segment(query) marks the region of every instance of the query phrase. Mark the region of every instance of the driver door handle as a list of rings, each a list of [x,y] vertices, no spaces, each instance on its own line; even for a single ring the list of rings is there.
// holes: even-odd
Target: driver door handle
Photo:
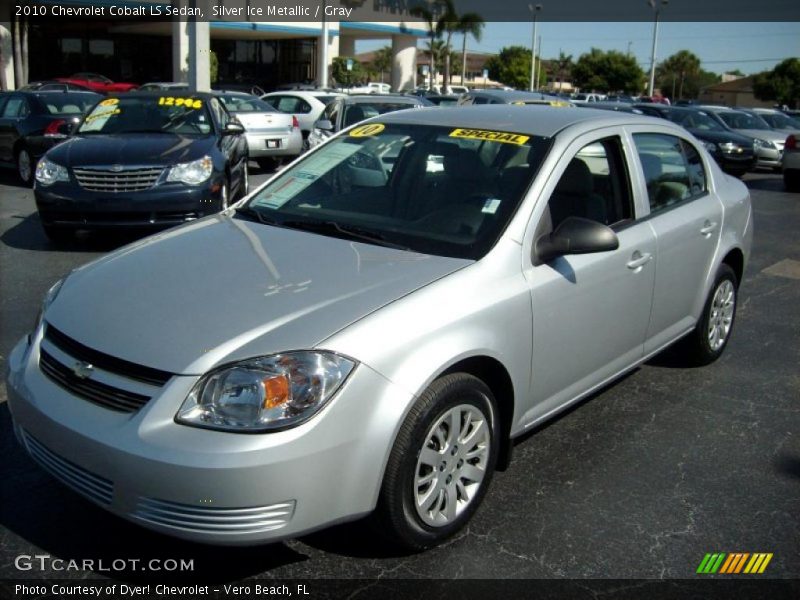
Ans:
[[[638,269],[642,267],[652,259],[652,254],[648,253],[640,253],[637,249],[633,254],[630,261],[627,263],[627,267],[632,270]]]

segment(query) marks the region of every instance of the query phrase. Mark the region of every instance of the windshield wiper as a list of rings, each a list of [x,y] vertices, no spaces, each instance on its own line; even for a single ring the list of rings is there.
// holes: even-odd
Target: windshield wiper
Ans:
[[[248,218],[251,220],[268,225],[281,226],[280,222],[268,216],[261,211],[248,205],[248,206],[237,207],[235,210],[236,213]]]
[[[284,220],[279,224],[285,227],[322,233],[329,233],[336,234],[340,237],[357,241],[362,241],[382,246],[403,250],[411,250],[409,247],[389,241],[381,233],[368,229],[356,226],[340,224],[334,221],[316,220],[307,219],[309,220]]]

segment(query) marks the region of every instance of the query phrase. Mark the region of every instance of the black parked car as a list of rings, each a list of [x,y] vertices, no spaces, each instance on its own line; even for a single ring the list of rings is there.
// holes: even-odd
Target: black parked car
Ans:
[[[755,167],[756,159],[752,138],[732,131],[724,127],[703,110],[694,108],[669,106],[655,103],[633,105],[644,114],[665,118],[682,126],[700,140],[704,142],[706,147],[724,171],[735,176],[740,176]]]
[[[63,241],[78,229],[94,229],[119,226],[152,227],[172,226],[226,209],[232,198],[244,195],[248,188],[247,151],[244,129],[211,94],[179,92],[175,94],[132,92],[108,97],[99,102],[82,121],[71,139],[48,152],[39,163],[36,173],[35,198],[45,232],[53,241]]]
[[[49,149],[66,138],[71,127],[80,120],[83,113],[103,97],[93,92],[62,92],[52,91],[42,92],[18,91],[16,92],[0,93],[0,165],[15,169],[22,182],[28,186],[32,183],[37,161]]]

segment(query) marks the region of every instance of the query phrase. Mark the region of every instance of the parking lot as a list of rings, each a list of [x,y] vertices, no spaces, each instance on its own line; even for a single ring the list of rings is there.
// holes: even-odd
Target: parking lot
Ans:
[[[0,496],[1,578],[110,577],[123,581],[137,581],[150,576],[131,569],[119,572],[61,573],[48,569],[19,572],[13,559],[19,555],[45,554],[67,560],[193,559],[194,571],[169,575],[185,581],[233,582],[249,578],[692,578],[706,552],[766,552],[775,554],[764,577],[800,578],[800,288],[800,195],[785,193],[779,175],[756,173],[744,177],[751,190],[755,215],[754,250],[741,287],[736,326],[728,350],[718,362],[701,369],[682,368],[681,357],[668,351],[519,442],[509,469],[496,475],[486,500],[466,531],[442,546],[418,555],[396,555],[360,524],[339,526],[292,541],[260,547],[219,549],[170,539],[147,531],[106,513],[54,481],[31,462],[13,438],[4,387],[0,384],[0,442],[4,479]],[[109,235],[81,239],[63,250],[51,246],[40,228],[31,191],[18,186],[10,172],[0,174],[0,359],[3,364],[15,342],[32,326],[44,291],[62,275],[132,239]],[[254,174],[252,184],[265,180],[265,174]]]

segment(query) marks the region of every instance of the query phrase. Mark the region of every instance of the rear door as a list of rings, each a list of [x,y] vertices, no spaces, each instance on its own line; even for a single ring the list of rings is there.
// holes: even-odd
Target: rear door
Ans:
[[[719,242],[723,216],[723,205],[708,185],[707,168],[700,152],[688,138],[664,133],[639,132],[633,131],[632,139],[641,168],[638,193],[646,198],[650,213],[647,220],[656,238],[657,258],[653,310],[645,347],[647,353],[654,351],[694,327],[706,296],[714,256]]]

